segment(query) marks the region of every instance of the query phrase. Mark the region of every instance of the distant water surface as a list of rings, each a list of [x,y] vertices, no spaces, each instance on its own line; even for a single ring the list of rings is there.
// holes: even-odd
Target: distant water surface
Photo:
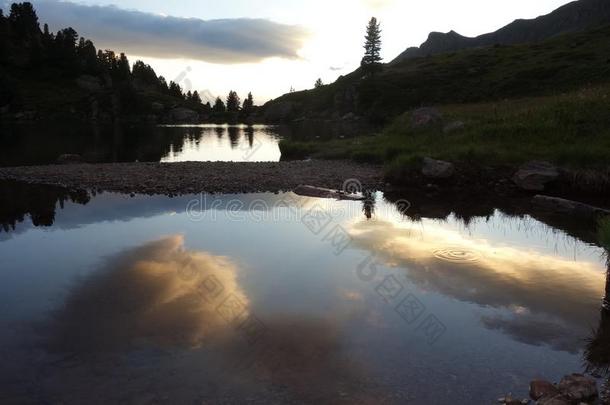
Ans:
[[[0,135],[0,166],[9,166],[55,164],[60,156],[67,154],[79,155],[84,161],[93,163],[132,162],[138,161],[147,162],[218,161],[253,162],[270,162],[279,161],[281,156],[278,143],[281,137],[281,128],[272,126],[258,125],[218,125],[210,124],[189,126],[95,125],[68,125],[53,123],[34,123],[1,127]]]

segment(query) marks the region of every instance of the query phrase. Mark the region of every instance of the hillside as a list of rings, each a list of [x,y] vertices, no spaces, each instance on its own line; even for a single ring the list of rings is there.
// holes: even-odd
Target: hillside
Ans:
[[[423,58],[408,59],[389,65],[384,65],[383,70],[374,77],[364,78],[360,70],[340,78],[334,83],[317,89],[284,95],[264,106],[265,117],[268,122],[285,122],[304,117],[324,120],[339,119],[350,113],[365,118],[370,122],[383,124],[402,113],[415,107],[430,105],[490,101],[516,97],[549,95],[578,89],[584,86],[610,80],[610,25],[584,32],[567,34],[539,43],[479,48]]]
[[[393,61],[396,62],[411,58],[422,57],[478,47],[490,46],[498,44],[507,45],[538,42],[565,33],[582,31],[610,23],[610,2],[606,0],[581,0],[564,5],[551,13],[534,19],[526,20],[520,19],[492,33],[485,34],[474,38],[465,37],[453,31],[446,33],[432,32],[429,36],[428,40],[419,47],[409,48]]]

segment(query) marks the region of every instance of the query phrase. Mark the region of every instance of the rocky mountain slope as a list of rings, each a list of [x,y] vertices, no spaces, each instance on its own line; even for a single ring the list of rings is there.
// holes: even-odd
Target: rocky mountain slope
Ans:
[[[447,33],[431,32],[427,40],[419,47],[409,48],[395,59],[394,62],[412,58],[434,55],[472,48],[490,46],[498,44],[503,45],[538,42],[561,34],[581,31],[610,23],[610,0],[581,0],[564,5],[551,13],[537,18],[528,20],[520,19],[496,31],[473,38],[463,36],[454,31]]]

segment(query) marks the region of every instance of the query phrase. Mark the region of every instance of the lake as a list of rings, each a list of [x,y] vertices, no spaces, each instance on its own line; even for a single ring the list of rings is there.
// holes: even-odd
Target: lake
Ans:
[[[278,144],[284,130],[280,127],[260,125],[219,125],[209,124],[185,126],[100,125],[44,123],[34,123],[2,127],[0,131],[0,166],[12,166],[54,164],[60,156],[66,154],[80,155],[84,161],[94,163],[131,162],[235,161],[268,162],[279,161],[281,156]]]
[[[557,381],[565,374],[582,371],[584,363],[604,360],[586,348],[594,329],[607,330],[607,322],[599,315],[606,286],[606,256],[578,226],[488,207],[473,215],[441,203],[434,207],[377,193],[367,202],[312,199],[291,194],[197,195],[172,198],[161,196],[130,196],[0,182],[0,256],[3,280],[0,284],[0,389],[1,403],[395,403],[442,404],[491,403],[510,392],[526,397],[529,381],[537,377]]]

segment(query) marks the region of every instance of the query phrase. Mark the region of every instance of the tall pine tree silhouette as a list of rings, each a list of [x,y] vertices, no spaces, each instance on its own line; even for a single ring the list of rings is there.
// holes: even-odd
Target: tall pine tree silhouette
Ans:
[[[381,57],[381,32],[380,24],[374,16],[368,24],[366,32],[364,50],[365,48],[365,53],[361,63],[367,74],[372,75],[380,70],[382,58]]]

